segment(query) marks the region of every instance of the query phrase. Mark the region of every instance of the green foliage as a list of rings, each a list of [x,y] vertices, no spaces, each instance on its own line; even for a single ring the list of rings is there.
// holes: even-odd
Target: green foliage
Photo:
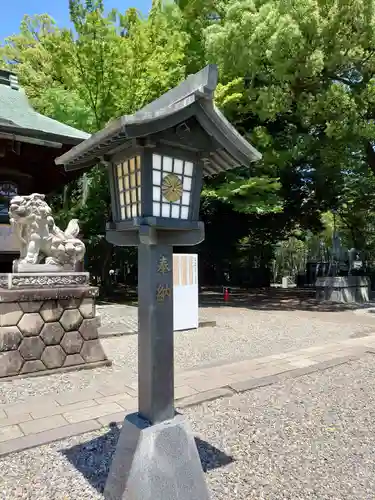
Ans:
[[[255,213],[262,214],[272,212],[281,212],[283,208],[283,201],[278,194],[280,188],[280,184],[277,179],[262,177],[251,177],[232,172],[225,175],[223,181],[215,188],[207,186],[203,191],[202,196],[209,198],[218,199],[224,202],[231,202],[236,211],[249,214]]]
[[[335,206],[348,194],[348,172],[358,180],[366,169],[368,141],[375,138],[374,115],[375,24],[373,0],[349,0],[344,2],[307,0],[282,0],[244,1],[232,0],[227,4],[220,22],[208,28],[206,34],[208,59],[220,65],[222,85],[217,95],[217,102],[244,133],[249,134],[257,147],[264,153],[263,160],[257,167],[272,177],[280,179],[281,185],[280,194],[285,198],[284,211],[292,217],[299,213],[300,222],[306,227],[319,224],[320,212]],[[353,186],[350,197],[360,197]]]

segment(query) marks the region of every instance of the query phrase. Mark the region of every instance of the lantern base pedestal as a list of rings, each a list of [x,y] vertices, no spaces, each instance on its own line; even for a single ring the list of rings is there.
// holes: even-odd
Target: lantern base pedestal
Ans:
[[[108,477],[104,492],[104,499],[112,500],[209,500],[209,495],[196,445],[193,434],[186,420],[179,414],[172,419],[155,425],[150,425],[137,414],[131,414],[125,418]]]

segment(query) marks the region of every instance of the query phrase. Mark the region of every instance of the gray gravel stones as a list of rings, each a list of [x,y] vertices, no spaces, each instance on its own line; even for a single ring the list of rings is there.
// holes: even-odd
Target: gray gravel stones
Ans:
[[[260,311],[242,308],[217,307],[204,309],[205,318],[216,320],[218,326],[201,328],[196,331],[175,332],[175,365],[177,371],[188,370],[201,367],[276,354],[316,345],[320,345],[349,338],[354,334],[373,333],[375,329],[375,319],[368,319],[350,312],[336,313],[322,313],[295,311]],[[11,382],[0,381],[0,403],[16,402],[21,401],[30,396],[93,388],[99,383],[116,384],[116,380],[126,380],[129,385],[137,380],[137,335],[101,339],[101,344],[109,359],[113,361],[112,367],[47,376],[30,379],[15,380]],[[118,324],[119,319],[130,309],[134,321],[135,308],[127,306],[99,306],[98,310],[104,323],[112,317],[113,325]]]
[[[214,500],[373,500],[375,487],[375,394],[373,381],[375,376],[375,356],[368,355],[360,360],[299,378],[286,380],[274,385],[196,406],[184,411],[200,441],[198,443],[207,473],[206,477]],[[0,499],[55,500],[103,500],[101,493],[118,432],[117,428],[106,429],[6,457],[0,460]]]

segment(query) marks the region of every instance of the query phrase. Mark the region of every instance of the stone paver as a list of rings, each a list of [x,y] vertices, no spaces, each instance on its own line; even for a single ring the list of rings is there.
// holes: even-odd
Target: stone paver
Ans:
[[[30,413],[26,413],[22,414],[18,414],[10,417],[5,417],[0,419],[0,428],[12,425],[17,424],[31,420],[32,420],[32,417]],[[5,416],[5,411],[4,414]]]
[[[95,420],[90,420],[79,423],[67,425],[48,430],[44,432],[35,434],[30,434],[26,436],[23,435],[15,439],[11,439],[1,443],[0,455],[5,455],[10,453],[28,449],[72,436],[73,436],[100,429],[103,426]]]
[[[100,378],[96,389],[69,392],[53,396],[35,397],[21,403],[0,406],[0,455],[21,449],[32,447],[64,437],[64,428],[68,437],[92,427],[99,428],[112,422],[121,422],[127,412],[135,411],[137,407],[136,383],[123,381],[116,384],[111,385],[100,383]],[[177,373],[175,394],[176,406],[181,408],[194,405],[221,397],[276,383],[284,378],[297,377],[351,361],[369,352],[375,353],[375,335],[333,343],[255,359],[243,360],[237,363],[225,363],[198,370],[193,370]],[[87,422],[88,427],[78,426]]]
[[[134,404],[134,401],[136,404],[136,398],[126,393],[118,393],[120,394],[116,394],[99,398],[95,400],[97,404],[102,405],[115,402],[120,404],[121,406],[125,405],[125,406]]]
[[[120,412],[114,413],[106,415],[97,419],[97,420],[101,426],[108,426],[112,424],[118,424],[123,422],[125,417],[125,415],[124,410]]]
[[[101,417],[105,415],[121,411],[123,408],[117,403],[113,402],[111,403],[107,403],[105,404],[92,406],[78,410],[67,412],[63,414],[64,418],[70,423],[76,423]]]
[[[55,415],[49,417],[34,419],[30,421],[24,422],[19,424],[19,426],[25,435],[31,434],[35,434],[40,433],[47,430],[53,429],[67,425],[68,422],[60,415]]]
[[[94,399],[99,398],[103,396],[99,391],[89,390],[84,391],[74,391],[63,394],[56,396],[56,402],[61,405],[67,405],[90,399]]]
[[[18,425],[11,425],[0,428],[0,442],[7,441],[23,436],[23,433]]]
[[[11,417],[17,415],[28,413],[34,410],[39,410],[40,407],[44,407],[57,406],[58,404],[54,398],[50,396],[36,396],[22,403],[19,403],[7,405],[2,405],[2,407],[8,417]]]
[[[176,387],[175,390],[175,398],[178,399],[188,397],[197,394],[198,392],[197,390],[187,385],[181,385],[183,386]]]
[[[39,419],[45,417],[67,413],[74,412],[74,411],[93,406],[96,406],[98,403],[94,400],[90,399],[68,405],[64,405],[50,406],[42,407],[42,406],[38,409],[31,411],[31,417],[34,419]]]

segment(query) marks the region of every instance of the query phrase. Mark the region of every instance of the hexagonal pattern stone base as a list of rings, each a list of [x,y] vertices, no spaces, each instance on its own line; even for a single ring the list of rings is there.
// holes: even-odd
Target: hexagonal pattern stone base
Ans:
[[[38,290],[3,290],[0,299],[0,378],[27,374],[34,375],[37,371],[47,375],[51,370],[79,368],[100,362],[108,361],[98,337],[99,320],[95,315],[95,299],[97,295],[97,288],[85,286],[81,288],[61,289],[45,288]]]

